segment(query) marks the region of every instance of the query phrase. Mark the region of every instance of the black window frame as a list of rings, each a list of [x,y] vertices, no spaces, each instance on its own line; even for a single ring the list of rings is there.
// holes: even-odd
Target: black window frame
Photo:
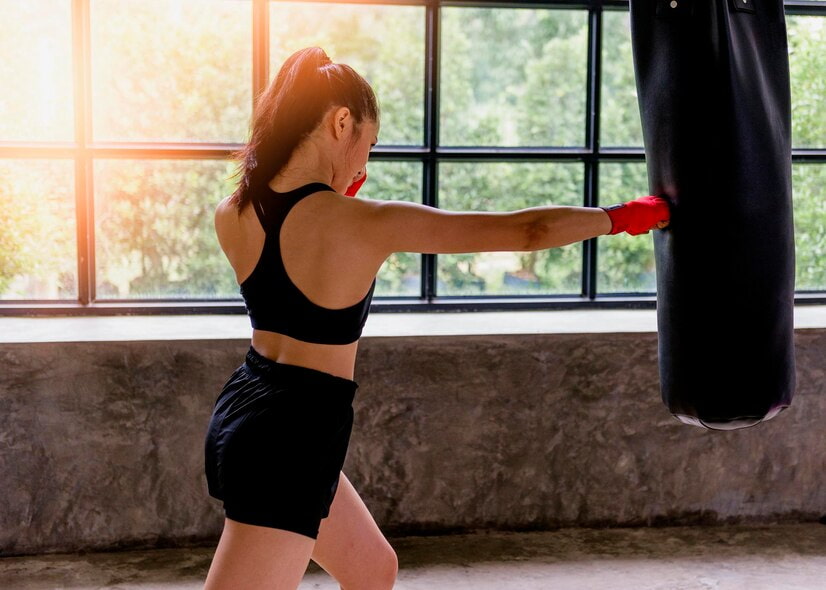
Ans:
[[[425,7],[425,58],[423,144],[419,146],[376,146],[370,161],[402,161],[422,163],[422,203],[438,207],[438,171],[440,162],[579,162],[584,164],[583,205],[598,205],[600,162],[645,162],[643,148],[602,148],[599,141],[603,11],[628,11],[628,0],[530,0],[489,2],[476,0],[348,0],[347,4],[411,5]],[[440,147],[439,142],[439,75],[441,11],[442,7],[517,8],[546,8],[588,11],[587,81],[585,143],[583,147],[540,148],[534,147]],[[0,159],[74,159],[77,240],[78,300],[0,300],[0,315],[222,314],[246,313],[242,299],[96,299],[93,181],[93,163],[96,158],[215,160],[228,158],[242,144],[208,143],[92,142],[90,19],[91,0],[71,0],[75,137],[73,143],[47,142],[0,142]],[[581,289],[580,295],[440,296],[436,294],[436,254],[422,254],[420,296],[375,296],[370,312],[499,311],[510,310],[610,309],[655,309],[655,293],[639,293],[600,295],[597,291],[597,238],[584,241]],[[265,89],[269,81],[269,8],[271,0],[252,0],[253,98]],[[826,17],[826,3],[813,0],[786,0],[786,16],[810,15]],[[792,162],[826,164],[826,149],[793,149]],[[826,304],[826,291],[795,291],[795,304]],[[330,0],[289,0],[295,2],[317,3]]]

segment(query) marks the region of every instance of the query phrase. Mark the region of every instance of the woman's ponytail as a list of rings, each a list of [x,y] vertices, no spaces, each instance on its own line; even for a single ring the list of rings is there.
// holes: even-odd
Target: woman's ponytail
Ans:
[[[349,66],[333,63],[320,47],[311,47],[296,52],[285,61],[274,80],[256,102],[250,142],[232,156],[239,161],[238,171],[232,176],[242,176],[230,199],[240,213],[250,201],[252,193],[265,185],[286,165],[295,149],[318,125],[329,108],[335,106],[348,106],[357,124],[366,119],[378,121],[378,106],[374,92],[367,82]]]

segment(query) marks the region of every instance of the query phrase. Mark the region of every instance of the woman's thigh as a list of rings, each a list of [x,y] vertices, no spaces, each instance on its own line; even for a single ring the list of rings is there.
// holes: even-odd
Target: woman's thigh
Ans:
[[[398,567],[395,551],[384,536],[361,498],[347,477],[341,472],[337,491],[330,508],[329,516],[321,521],[318,537],[311,558],[337,580],[344,590],[351,589],[392,588]]]
[[[227,518],[205,582],[204,590],[295,590],[299,585],[308,565],[316,541],[310,537],[290,531],[242,523]]]

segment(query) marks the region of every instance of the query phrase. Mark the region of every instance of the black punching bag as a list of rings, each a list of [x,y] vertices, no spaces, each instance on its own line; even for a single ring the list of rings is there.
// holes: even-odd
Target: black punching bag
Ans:
[[[786,27],[782,0],[630,0],[632,47],[643,131],[650,193],[668,198],[673,208],[670,228],[653,231],[658,295],[659,368],[663,401],[675,417],[686,423],[723,431],[750,426],[771,418],[790,405],[796,385],[793,338],[794,256],[791,172],[791,103]]]

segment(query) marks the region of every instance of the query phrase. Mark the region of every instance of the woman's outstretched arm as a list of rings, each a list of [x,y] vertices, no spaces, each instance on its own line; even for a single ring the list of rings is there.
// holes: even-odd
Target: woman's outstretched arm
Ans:
[[[360,235],[388,255],[395,252],[444,253],[464,253],[498,251],[531,251],[559,247],[612,232],[612,219],[606,211],[597,207],[550,206],[535,207],[507,212],[464,212],[450,211],[408,202],[362,200],[358,202],[364,208],[359,216]],[[667,213],[663,219],[651,219],[650,228],[664,227],[667,222]],[[648,219],[642,222],[648,230]]]

